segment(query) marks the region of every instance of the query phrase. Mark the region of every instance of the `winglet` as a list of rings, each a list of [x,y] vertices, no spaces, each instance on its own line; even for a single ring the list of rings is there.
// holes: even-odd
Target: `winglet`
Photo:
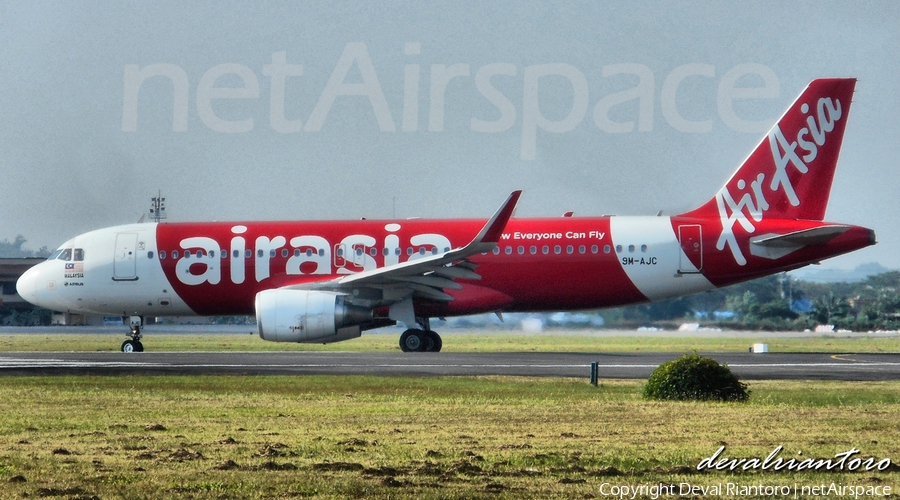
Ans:
[[[472,242],[477,244],[484,243],[489,243],[493,244],[499,242],[502,233],[508,221],[511,217],[515,209],[518,200],[522,192],[520,189],[512,192],[504,203],[495,213],[492,217],[482,229]]]

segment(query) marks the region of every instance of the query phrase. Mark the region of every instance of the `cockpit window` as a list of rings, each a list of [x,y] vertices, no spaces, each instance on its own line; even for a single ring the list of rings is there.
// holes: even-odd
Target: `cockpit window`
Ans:
[[[52,254],[49,258],[50,261],[56,259],[66,261],[84,261],[84,250],[81,248],[66,248],[64,249],[59,249]]]

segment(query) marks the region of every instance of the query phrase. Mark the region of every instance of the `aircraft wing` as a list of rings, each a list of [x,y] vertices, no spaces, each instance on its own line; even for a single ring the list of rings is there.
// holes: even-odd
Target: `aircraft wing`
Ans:
[[[482,278],[475,271],[477,265],[465,259],[474,255],[491,251],[496,246],[505,227],[513,213],[522,191],[518,190],[511,193],[507,199],[480,231],[467,245],[444,252],[414,260],[376,269],[365,271],[329,281],[286,286],[285,288],[342,291],[365,289],[370,293],[356,293],[350,298],[354,302],[370,302],[376,305],[389,304],[406,298],[412,295],[439,301],[450,301],[454,298],[442,290],[447,289],[460,289],[464,287],[454,279],[478,280]]]

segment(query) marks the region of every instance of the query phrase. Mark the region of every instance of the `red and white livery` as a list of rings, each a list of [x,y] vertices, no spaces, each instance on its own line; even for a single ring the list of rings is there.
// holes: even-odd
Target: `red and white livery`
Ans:
[[[256,315],[260,338],[271,341],[329,343],[357,337],[365,330],[402,322],[408,328],[399,339],[403,351],[440,351],[442,339],[430,329],[429,318],[492,312],[550,311],[591,309],[640,303],[691,294],[797,268],[874,244],[876,235],[869,228],[823,221],[855,85],[855,79],[821,79],[812,81],[715,196],[697,209],[675,216],[627,217],[622,216],[519,219],[511,217],[521,192],[513,192],[489,220],[394,220],[241,222],[133,224],[92,231],[68,240],[46,261],[29,270],[17,283],[19,295],[34,304],[61,312],[128,316],[133,337],[122,344],[125,351],[139,351],[144,316],[189,315]]]

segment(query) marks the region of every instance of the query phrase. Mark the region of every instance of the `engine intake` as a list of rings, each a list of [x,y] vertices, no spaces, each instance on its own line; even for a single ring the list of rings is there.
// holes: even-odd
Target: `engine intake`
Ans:
[[[259,335],[262,339],[275,342],[328,343],[359,337],[361,333],[360,324],[373,320],[373,309],[347,303],[344,294],[332,292],[284,289],[273,289],[260,292],[256,295],[255,303],[257,324]]]

